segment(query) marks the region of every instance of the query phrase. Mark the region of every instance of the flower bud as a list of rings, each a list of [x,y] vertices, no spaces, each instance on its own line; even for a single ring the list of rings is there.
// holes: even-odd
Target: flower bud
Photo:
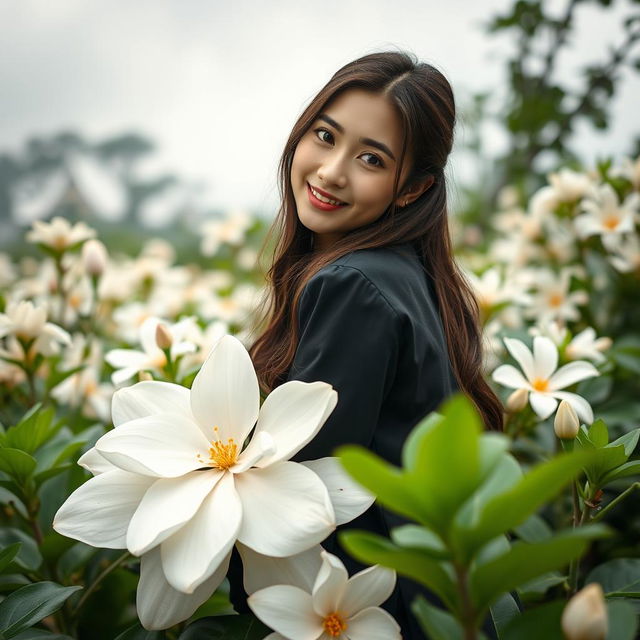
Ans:
[[[557,437],[561,439],[574,439],[578,434],[580,427],[580,422],[574,409],[568,401],[562,400],[557,410],[554,422],[554,430]]]
[[[160,349],[165,350],[170,348],[172,344],[172,338],[171,334],[168,329],[163,323],[159,323],[156,328],[155,339],[156,339],[156,343]]]
[[[568,640],[605,640],[608,632],[608,621],[602,586],[598,583],[590,583],[570,599],[564,609],[561,620],[562,630]]]
[[[154,379],[152,375],[147,371],[141,371],[138,373],[138,377],[139,381],[151,381]]]
[[[108,255],[106,247],[101,241],[94,239],[90,239],[83,244],[82,251],[82,255],[83,263],[86,273],[90,276],[98,277],[102,275],[106,267],[108,259]]]
[[[506,407],[509,412],[516,413],[522,410],[527,406],[529,393],[527,389],[521,388],[511,393],[506,402]]]

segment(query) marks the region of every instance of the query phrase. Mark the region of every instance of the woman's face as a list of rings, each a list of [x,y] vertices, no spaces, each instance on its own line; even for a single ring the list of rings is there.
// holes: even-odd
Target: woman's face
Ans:
[[[349,231],[371,223],[380,217],[392,202],[394,179],[401,153],[402,141],[401,122],[394,109],[385,97],[362,89],[350,89],[341,94],[328,104],[298,143],[293,159],[291,171],[291,182],[299,219],[303,225],[314,233],[314,246],[324,250]],[[400,184],[404,183],[406,168],[401,174]]]

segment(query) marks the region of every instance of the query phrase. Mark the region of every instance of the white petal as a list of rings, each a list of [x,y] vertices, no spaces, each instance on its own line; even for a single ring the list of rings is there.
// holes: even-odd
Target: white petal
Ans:
[[[289,557],[277,558],[257,553],[252,549],[239,542],[235,544],[242,558],[243,570],[243,582],[245,591],[250,595],[259,590],[275,584],[286,584],[298,587],[307,592],[311,593],[317,575],[322,564],[321,552],[323,547],[317,545],[307,550]]]
[[[504,343],[510,353],[519,364],[527,379],[532,380],[535,374],[534,359],[532,354],[528,347],[521,341],[517,339],[507,338],[503,338]]]
[[[140,343],[144,351],[148,355],[154,355],[157,353],[162,353],[157,344],[156,337],[156,332],[158,324],[162,321],[157,317],[147,317],[140,327]]]
[[[240,501],[234,486],[234,475],[229,473],[224,473],[214,490],[209,494],[194,517],[161,545],[163,569],[169,583],[175,588],[186,593],[191,593],[214,573],[222,561],[230,551],[236,540],[242,519],[242,510]]]
[[[534,374],[536,378],[549,379],[557,367],[558,357],[558,352],[557,348],[551,339],[545,336],[535,336],[533,340],[534,368],[535,366]]]
[[[493,371],[492,378],[494,381],[509,388],[519,389],[521,388],[530,389],[531,387],[530,383],[525,379],[521,372],[516,369],[513,365],[503,364]]]
[[[200,428],[209,440],[219,438],[225,442],[232,438],[241,445],[253,427],[258,417],[260,397],[258,381],[253,365],[246,349],[238,339],[227,334],[217,342],[195,378],[191,390],[191,408]],[[214,432],[214,427],[218,427],[218,431]]]
[[[349,579],[340,604],[340,610],[344,612],[347,617],[351,617],[361,610],[370,607],[378,607],[390,597],[395,587],[396,581],[396,575],[395,571],[377,565],[363,570],[355,574]]]
[[[112,405],[112,421],[116,427],[130,420],[170,412],[184,413],[187,417],[191,415],[189,395],[189,389],[180,385],[159,381],[141,381],[130,387],[120,389],[113,394]]]
[[[95,445],[98,452],[118,467],[136,473],[161,477],[176,477],[204,466],[203,461],[196,456],[208,459],[209,444],[195,424],[178,413],[167,413],[132,420],[107,433],[98,440]]]
[[[200,507],[206,497],[212,490],[223,475],[222,471],[210,469],[194,471],[178,478],[164,478],[157,480],[145,495],[132,518],[127,534],[127,547],[133,555],[142,555],[168,538],[193,517]]]
[[[355,616],[349,619],[347,623],[348,625],[347,632],[349,640],[402,640],[399,626],[393,617],[382,608],[372,607],[361,611]]]
[[[118,549],[126,547],[126,532],[133,515],[145,493],[156,479],[119,470],[102,473],[90,479],[73,492],[57,512],[52,527],[62,535],[73,538],[92,546]]]
[[[336,457],[326,457],[321,459],[305,461],[301,463],[318,475],[328,489],[330,499],[333,506],[337,525],[341,525],[349,522],[363,513],[373,504],[375,497],[348,475]]]
[[[296,453],[316,435],[337,404],[337,393],[329,384],[322,382],[289,381],[274,389],[265,400],[261,408],[256,428],[256,434],[262,431],[268,432],[276,441],[277,449],[275,454],[258,462],[257,466],[264,467],[277,461],[287,460]]]
[[[299,553],[324,540],[335,528],[335,517],[326,487],[316,474],[300,464],[292,462],[280,462],[263,469],[251,469],[242,474],[235,475],[236,487],[243,505],[243,521],[238,537],[240,542],[263,554],[281,557]]]
[[[325,551],[321,552],[322,560],[322,565],[315,581],[312,593],[314,611],[322,617],[326,616],[337,611],[345,588],[347,584],[348,574],[343,564],[339,558]]]
[[[567,400],[572,406],[581,420],[587,424],[592,424],[594,420],[593,410],[587,400],[575,393],[563,391],[552,391],[553,396],[563,400]]]
[[[148,630],[158,630],[168,628],[189,618],[196,610],[202,604],[211,596],[224,579],[228,568],[231,552],[226,557],[215,572],[191,594],[186,594],[176,590],[168,583],[162,569],[160,547],[157,547],[141,557],[140,578],[137,591],[136,604],[138,616],[143,627]]]
[[[134,368],[137,370],[141,367],[145,366],[149,359],[147,355],[141,351],[128,349],[113,349],[105,354],[105,360],[112,366],[117,369],[128,367]]]
[[[290,640],[280,634],[276,632],[273,632],[264,638],[263,640]]]
[[[578,381],[591,377],[600,375],[597,369],[590,363],[583,361],[574,361],[563,366],[554,373],[549,380],[549,385],[551,390],[562,389]]]
[[[111,376],[111,380],[114,386],[118,386],[125,382],[141,370],[144,367],[135,366],[131,366],[113,372]]]
[[[529,395],[529,402],[535,413],[543,420],[550,416],[555,410],[558,403],[552,396],[535,392],[531,392]]]
[[[236,464],[228,470],[233,473],[242,473],[254,466],[263,458],[272,456],[276,449],[276,443],[269,433],[263,431],[253,435],[249,444],[246,448],[240,455]]]
[[[266,625],[290,639],[301,640],[316,640],[323,631],[322,620],[313,610],[311,595],[294,586],[288,585],[276,585],[256,592],[247,599],[247,603],[256,616]]]
[[[119,469],[107,460],[93,447],[92,447],[80,457],[76,463],[86,469],[95,476],[108,471]]]

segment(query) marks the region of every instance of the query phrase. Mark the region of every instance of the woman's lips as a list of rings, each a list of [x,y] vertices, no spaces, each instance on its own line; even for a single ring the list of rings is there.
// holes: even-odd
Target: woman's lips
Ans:
[[[320,200],[315,196],[311,190],[309,183],[307,183],[307,189],[308,197],[310,202],[315,208],[320,209],[324,211],[331,211],[336,210],[345,206],[344,204],[340,205],[333,205],[329,203],[326,203]]]

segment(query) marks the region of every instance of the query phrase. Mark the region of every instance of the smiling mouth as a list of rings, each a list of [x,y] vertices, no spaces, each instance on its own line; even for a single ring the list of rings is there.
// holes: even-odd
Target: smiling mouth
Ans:
[[[334,206],[343,206],[349,204],[346,202],[335,199],[330,198],[326,196],[308,183],[306,183],[313,196],[322,202]]]

